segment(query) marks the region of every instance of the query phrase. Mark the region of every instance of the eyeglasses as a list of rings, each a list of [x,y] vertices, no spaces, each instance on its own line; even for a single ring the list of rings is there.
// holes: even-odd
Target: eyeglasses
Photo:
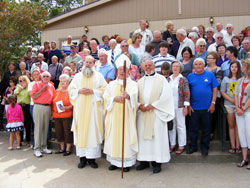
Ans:
[[[24,80],[19,80],[19,82],[22,82]]]
[[[37,66],[38,66],[42,65],[39,63],[34,64]]]
[[[43,76],[43,78],[49,78],[51,76],[46,75],[48,76]]]
[[[214,58],[206,58],[209,59],[216,59]]]
[[[231,29],[233,27],[226,27],[226,29]]]
[[[217,39],[223,39],[223,37],[217,37]]]
[[[128,47],[128,45],[121,45],[121,47]]]
[[[205,47],[207,45],[198,45],[201,47]]]

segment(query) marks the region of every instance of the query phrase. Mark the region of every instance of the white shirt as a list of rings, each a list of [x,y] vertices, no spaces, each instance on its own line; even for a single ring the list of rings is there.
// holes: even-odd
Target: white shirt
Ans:
[[[223,39],[226,46],[228,47],[229,46],[233,46],[232,42],[231,41],[232,37],[236,34],[229,35],[227,32],[226,35],[225,33]]]
[[[136,33],[140,33],[142,35],[142,39],[141,44],[145,46],[153,40],[153,36],[152,32],[148,29],[146,29],[143,31],[140,29],[138,29],[134,31],[134,35]]]
[[[121,49],[117,48],[115,48],[114,51],[114,61],[115,63],[116,56],[120,54],[121,53]],[[107,62],[110,63],[111,63],[112,50],[110,49],[111,50],[107,51],[108,55]]]
[[[145,46],[141,44],[139,48],[134,48],[133,45],[129,45],[129,51],[135,54],[136,54],[137,57],[139,62],[140,62],[143,55],[145,51]]]
[[[190,47],[192,51],[193,56],[195,53],[195,46],[192,40],[186,37],[181,43],[180,41],[180,44],[177,55],[176,59],[179,60],[182,58],[182,54],[181,54],[184,47]]]
[[[41,69],[45,71],[48,71],[48,64],[46,62],[42,61]],[[32,72],[36,67],[35,63],[33,63],[31,69],[31,74]]]
[[[214,43],[212,44],[208,47],[207,52],[211,52],[212,51],[216,52],[216,49],[217,45],[218,44]]]

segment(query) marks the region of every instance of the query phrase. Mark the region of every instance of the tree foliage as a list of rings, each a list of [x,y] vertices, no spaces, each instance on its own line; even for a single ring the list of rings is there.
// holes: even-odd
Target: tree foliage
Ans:
[[[48,13],[46,9],[36,2],[30,2],[26,1],[18,3],[14,1],[10,2],[6,1],[2,1],[4,2],[0,2],[0,70],[5,70],[7,63],[11,60],[15,60],[19,59],[19,57],[24,55],[27,45],[31,45],[39,42],[40,38],[39,39],[39,34],[42,29],[46,24],[47,15]]]

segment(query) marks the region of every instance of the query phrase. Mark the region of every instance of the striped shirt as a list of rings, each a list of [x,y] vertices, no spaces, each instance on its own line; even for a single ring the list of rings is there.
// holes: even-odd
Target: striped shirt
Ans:
[[[169,54],[168,54],[165,56],[161,56],[160,53],[159,54],[152,57],[152,59],[155,65],[155,71],[158,73],[162,72],[161,71],[161,65],[165,62],[167,62],[171,65],[172,62],[176,60],[175,57]]]

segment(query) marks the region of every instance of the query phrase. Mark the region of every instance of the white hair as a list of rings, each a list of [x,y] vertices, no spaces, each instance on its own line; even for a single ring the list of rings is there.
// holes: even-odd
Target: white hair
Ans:
[[[187,33],[185,29],[181,28],[179,29],[178,29],[176,33],[180,34],[184,36],[187,36]]]
[[[223,39],[224,37],[223,33],[219,32],[215,34],[215,38],[219,36],[222,36]]]
[[[50,75],[48,76],[51,77],[51,75],[48,71],[44,71],[41,75],[42,77],[46,74]]]
[[[196,45],[197,47],[201,44],[207,45],[205,44],[207,44],[204,38],[201,38],[196,41]]]
[[[199,30],[199,28],[195,26],[194,28],[193,26],[191,30],[194,32],[198,32]]]
[[[69,82],[70,82],[70,77],[66,74],[61,74],[59,78],[59,80],[65,79],[66,80]]]
[[[68,35],[67,38],[71,38],[72,40],[72,36],[70,35]]]
[[[203,63],[205,67],[205,62],[203,58],[196,58],[193,63],[194,66],[196,62],[199,61]]]
[[[38,56],[42,56],[44,59],[44,54],[40,53],[39,52]]]
[[[26,63],[25,62],[21,62],[20,61],[19,66],[22,65],[26,66]]]
[[[108,53],[104,48],[100,48],[102,49],[98,50],[98,57],[101,53],[102,54],[108,55]]]
[[[207,27],[206,30],[206,32],[210,31],[214,32],[214,29],[211,27]]]
[[[113,43],[117,44],[117,41],[115,39],[111,39],[109,42],[109,43]]]
[[[153,33],[153,35],[157,34],[161,34],[162,33],[158,30],[155,30]]]
[[[216,26],[219,25],[223,26],[222,27],[224,26],[220,23],[217,23]]]
[[[232,27],[232,30],[234,28],[233,24],[229,23],[225,26],[228,27]]]
[[[190,37],[196,39],[198,38],[198,34],[196,32],[193,32],[189,33],[188,37]]]
[[[51,59],[56,58],[58,61],[58,57],[55,55],[51,57],[53,58]]]

